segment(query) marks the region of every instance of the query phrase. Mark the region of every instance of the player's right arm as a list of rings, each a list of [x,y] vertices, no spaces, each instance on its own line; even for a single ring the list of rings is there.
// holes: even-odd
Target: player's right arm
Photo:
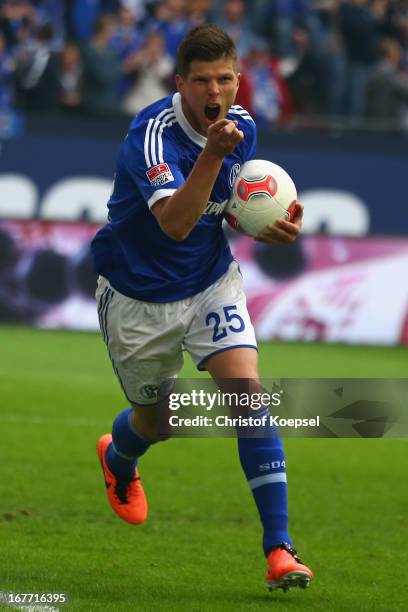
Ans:
[[[186,180],[171,196],[158,200],[151,209],[164,233],[174,240],[181,241],[187,237],[198,222],[206,207],[213,187],[221,168],[225,156],[231,153],[244,137],[243,132],[237,128],[237,123],[228,119],[222,119],[210,126],[207,135],[207,143]]]

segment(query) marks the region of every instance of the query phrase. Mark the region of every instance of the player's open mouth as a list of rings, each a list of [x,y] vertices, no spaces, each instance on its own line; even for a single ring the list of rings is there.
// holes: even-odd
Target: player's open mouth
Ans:
[[[219,104],[207,104],[205,107],[205,114],[207,119],[211,121],[215,121],[217,118],[220,112],[221,108]]]

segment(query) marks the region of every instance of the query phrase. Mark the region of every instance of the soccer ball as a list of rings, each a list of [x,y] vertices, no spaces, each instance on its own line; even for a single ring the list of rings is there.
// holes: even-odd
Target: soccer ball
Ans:
[[[279,219],[292,220],[295,212],[295,206],[297,202],[297,192],[294,182],[284,169],[278,165],[266,160],[250,160],[243,165],[234,183],[232,193],[224,211],[224,215],[230,225],[239,232],[255,237],[259,232],[268,233],[267,225],[274,224]]]

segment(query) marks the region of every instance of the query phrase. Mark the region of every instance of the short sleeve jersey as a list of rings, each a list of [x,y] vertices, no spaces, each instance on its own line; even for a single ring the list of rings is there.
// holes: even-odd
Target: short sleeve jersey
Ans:
[[[114,289],[129,297],[148,302],[172,302],[192,296],[206,289],[225,273],[233,258],[222,229],[223,211],[231,193],[233,182],[244,162],[255,157],[256,129],[252,118],[242,107],[235,105],[230,108],[228,118],[236,120],[245,137],[230,155],[225,157],[205,211],[187,238],[182,241],[174,241],[162,231],[151,209],[158,200],[170,196],[185,182],[206,142],[206,138],[193,129],[183,113],[180,94],[176,93],[144,109],[133,121],[119,151],[113,191],[108,203],[108,222],[96,235],[91,245],[95,271],[106,278]]]

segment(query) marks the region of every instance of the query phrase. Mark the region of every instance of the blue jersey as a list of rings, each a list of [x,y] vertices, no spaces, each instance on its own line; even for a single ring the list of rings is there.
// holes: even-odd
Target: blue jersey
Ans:
[[[95,271],[107,279],[114,289],[129,297],[148,302],[170,302],[180,300],[203,291],[225,273],[233,258],[222,229],[223,211],[231,193],[233,182],[242,164],[255,156],[256,128],[251,116],[239,105],[232,106],[228,114],[229,119],[236,120],[245,137],[231,154],[225,157],[205,211],[187,238],[182,241],[175,241],[165,234],[150,209],[157,200],[170,196],[185,182],[206,142],[206,138],[192,128],[182,111],[180,94],[176,93],[144,109],[133,121],[119,151],[113,191],[108,204],[108,222],[97,234],[92,243]]]

